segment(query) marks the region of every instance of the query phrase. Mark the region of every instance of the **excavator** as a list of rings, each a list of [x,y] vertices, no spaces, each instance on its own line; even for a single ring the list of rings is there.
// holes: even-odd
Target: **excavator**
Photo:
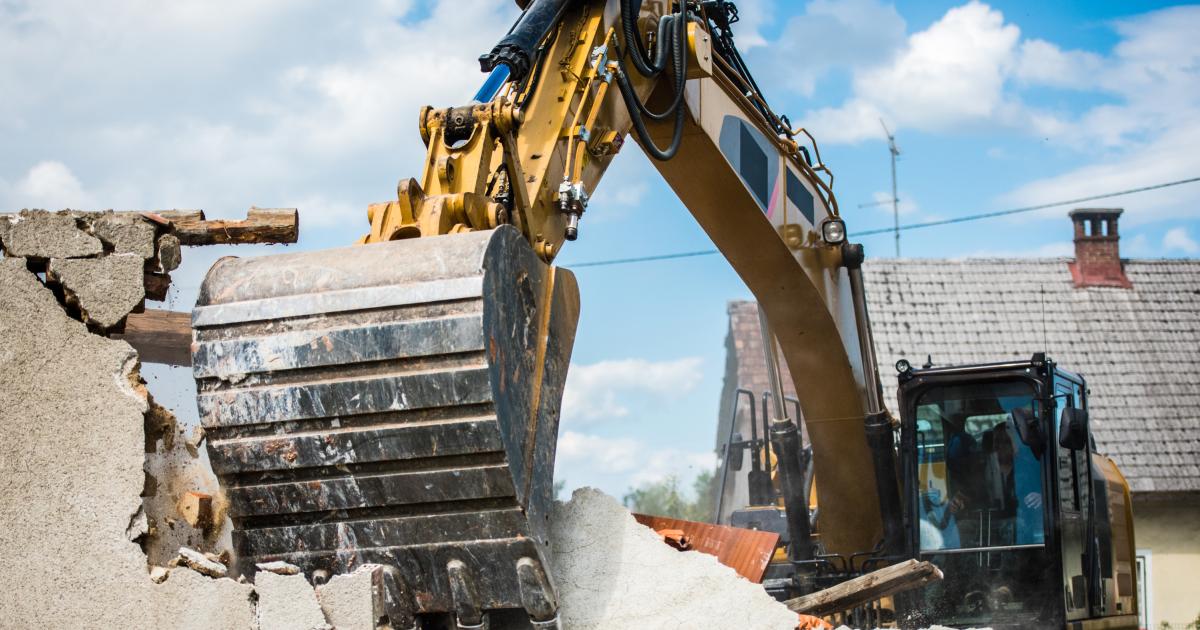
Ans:
[[[553,467],[561,401],[580,308],[578,285],[570,270],[553,265],[567,243],[581,237],[592,197],[605,171],[632,137],[759,301],[769,336],[773,380],[785,360],[800,397],[793,412],[777,394],[766,422],[778,525],[789,534],[781,573],[773,574],[782,596],[798,595],[866,568],[925,553],[914,537],[925,530],[916,506],[939,490],[960,491],[950,455],[939,465],[934,438],[920,438],[884,410],[863,290],[863,248],[850,242],[832,190],[832,176],[810,134],[771,109],[733,41],[738,8],[727,0],[517,0],[523,12],[505,36],[479,60],[487,78],[468,104],[421,110],[418,123],[427,152],[421,177],[401,179],[394,199],[368,207],[369,231],[356,245],[341,249],[219,261],[207,273],[193,315],[193,370],[210,461],[221,483],[232,524],[238,572],[252,574],[256,563],[281,560],[297,565],[315,582],[368,563],[386,566],[381,585],[390,628],[560,628],[554,577],[547,563]],[[1028,439],[1053,444],[1046,394],[1036,387],[1035,404],[1025,416]],[[951,553],[949,526],[935,531],[957,564],[1008,562],[1004,549]],[[1084,617],[1067,617],[1062,606],[1046,608],[1056,624],[1092,617],[1091,590],[1083,588]],[[921,602],[896,600],[898,618],[913,611],[929,613]],[[807,492],[815,477],[821,511],[814,517]],[[928,405],[917,395],[917,417],[926,418]],[[912,372],[912,383],[934,378],[934,373]],[[958,543],[983,530],[960,529]],[[811,444],[804,447],[799,422],[804,421]],[[1071,455],[1086,460],[1087,445]],[[1045,550],[1059,540],[1047,533]]]

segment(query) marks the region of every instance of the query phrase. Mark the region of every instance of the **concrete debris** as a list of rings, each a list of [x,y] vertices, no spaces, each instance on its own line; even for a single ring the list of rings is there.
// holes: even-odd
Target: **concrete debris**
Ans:
[[[136,214],[115,214],[110,212],[97,215],[92,221],[92,229],[94,234],[115,253],[127,253],[139,255],[144,261],[155,257],[156,234],[157,229],[153,223]]]
[[[255,589],[258,594],[257,616],[259,630],[332,630],[327,622],[314,590],[302,574],[290,575],[280,575],[268,572],[260,572],[255,574]]]
[[[577,489],[570,502],[556,504],[551,520],[551,565],[559,591],[560,617],[564,627],[574,630],[633,628],[645,630],[687,628],[696,630],[738,628],[793,630],[797,624],[797,616],[767,594],[760,585],[749,582],[711,556],[696,552],[679,552],[664,544],[655,532],[637,523],[629,512],[614,499],[592,488]]]
[[[27,210],[21,212],[11,223],[4,238],[4,242],[7,255],[15,257],[25,257],[37,259],[93,257],[103,253],[103,245],[99,239],[79,229],[76,219],[68,214],[51,213],[39,210]]]
[[[11,230],[11,218],[7,216],[0,216],[0,251],[4,250],[6,247],[4,243],[7,236]]]
[[[132,542],[136,542],[143,538],[150,530],[149,520],[143,506],[139,506],[135,514],[130,518],[130,522],[126,529],[126,539]]]
[[[159,600],[154,604],[168,608],[158,621],[141,622],[143,617],[154,619],[144,611],[130,609],[118,610],[128,618],[125,624],[99,627],[146,628],[167,628],[183,630],[247,630],[254,628],[255,618],[254,591],[252,586],[238,583],[230,579],[211,579],[192,571],[176,569],[170,571],[166,580],[160,584],[150,584],[149,588]]]
[[[324,584],[316,588],[317,597],[328,621],[338,630],[376,630],[376,621],[386,613],[379,609],[380,599],[375,591],[374,571],[380,567],[377,565],[362,565],[353,574],[337,575]]]
[[[228,568],[223,564],[211,559],[204,554],[195,550],[185,547],[180,547],[179,552],[178,563],[204,575],[215,578],[220,578],[225,577],[228,573]]]
[[[302,572],[299,566],[283,561],[272,561],[274,562],[256,563],[257,571],[272,573],[279,575],[296,575]]]
[[[165,567],[155,566],[151,568],[149,573],[151,581],[157,584],[164,582],[169,577],[169,570]]]
[[[159,273],[168,273],[178,268],[181,263],[181,245],[179,240],[174,234],[164,234],[158,238],[157,245],[158,251]]]
[[[144,262],[140,256],[133,254],[116,254],[101,258],[87,259],[72,259],[52,258],[47,269],[48,278],[63,285],[69,302],[77,304],[81,311],[84,321],[103,330],[116,326],[133,310],[141,305],[145,296],[143,274]]]

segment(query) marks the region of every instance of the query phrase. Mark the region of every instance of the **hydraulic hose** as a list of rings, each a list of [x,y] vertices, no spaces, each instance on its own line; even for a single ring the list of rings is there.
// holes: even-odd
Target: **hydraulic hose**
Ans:
[[[681,24],[674,33],[675,37],[671,46],[672,58],[671,60],[677,70],[677,75],[675,79],[675,95],[671,104],[661,113],[653,112],[639,101],[639,109],[644,116],[656,121],[662,121],[671,117],[682,105],[685,93],[687,50],[686,46],[687,30],[686,21],[677,16],[664,16],[660,22],[668,22],[668,26],[675,24]],[[666,49],[665,43],[669,40],[661,39],[664,44],[658,48],[660,53]]]
[[[649,111],[638,98],[629,80],[623,63],[619,64],[616,74],[619,89],[630,116],[635,134],[646,152],[656,160],[665,161],[675,157],[682,142],[684,118],[686,111],[684,97],[686,89],[687,55],[687,16],[685,7],[676,15],[663,17],[672,19],[668,26],[675,26],[675,38],[669,41],[660,38],[657,44],[656,59],[665,56],[664,50],[669,46],[672,50],[675,74],[675,94],[671,106],[661,114]],[[644,118],[648,117],[659,122],[674,114],[672,141],[665,150],[658,147],[650,136]],[[637,66],[639,53],[632,50],[641,43],[634,31],[633,42],[627,36],[626,47]],[[633,4],[640,6],[640,0],[627,0],[624,9],[637,10]],[[627,14],[623,18],[628,33],[629,22]],[[666,31],[660,21],[660,32]]]
[[[675,16],[664,16],[658,23],[655,57],[653,61],[649,61],[640,35],[637,30],[637,22],[643,0],[622,0],[621,13],[623,35],[632,60],[638,71],[644,76],[652,78],[664,71],[668,62],[668,51],[664,44],[667,40],[667,30]]]
[[[635,134],[646,152],[653,158],[660,161],[666,161],[672,159],[676,154],[681,144],[684,119],[684,107],[676,107],[672,141],[666,150],[659,149],[650,136],[641,112],[641,105],[623,70],[618,68],[616,75],[620,91],[627,109],[629,111]]]

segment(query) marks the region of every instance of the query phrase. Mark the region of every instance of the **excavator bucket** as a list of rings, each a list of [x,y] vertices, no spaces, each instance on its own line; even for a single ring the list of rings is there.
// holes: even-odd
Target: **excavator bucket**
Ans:
[[[560,404],[578,317],[578,289],[573,274],[541,262],[514,227],[313,252],[220,261],[207,274],[194,315],[193,364],[208,452],[228,502],[239,572],[251,576],[256,563],[281,560],[300,566],[310,578],[348,572],[367,562],[386,566],[392,627],[406,628],[423,615],[454,615],[460,628],[477,627],[491,609],[525,609],[536,628],[556,628],[557,603],[546,563],[548,519]]]

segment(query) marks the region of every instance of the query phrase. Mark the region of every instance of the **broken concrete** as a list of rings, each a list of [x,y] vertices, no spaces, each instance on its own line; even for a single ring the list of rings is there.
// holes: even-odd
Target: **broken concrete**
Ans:
[[[301,573],[301,568],[293,564],[283,561],[272,561],[274,562],[257,563],[256,567],[258,571],[272,573],[280,575],[296,575]]]
[[[178,551],[179,555],[176,562],[180,565],[184,566],[204,575],[215,578],[220,578],[225,577],[228,573],[228,568],[223,564],[215,560],[211,559],[204,554],[195,550],[185,547],[181,547]]]
[[[100,240],[80,229],[74,216],[66,213],[54,213],[38,210],[26,210],[10,220],[11,224],[4,237],[5,250],[8,256],[38,259],[63,258],[77,258],[97,256],[103,253],[103,246]]]
[[[327,623],[316,594],[303,575],[280,575],[269,572],[260,572],[255,575],[255,589],[258,594],[258,606],[257,610],[258,630],[331,630],[331,626]]]
[[[336,575],[325,584],[317,587],[317,597],[328,621],[338,630],[376,630],[376,621],[384,614],[382,610],[377,610],[378,599],[375,592],[374,572],[379,565],[364,565],[351,574],[345,575]]]
[[[694,630],[740,628],[794,630],[798,617],[757,585],[740,577],[730,568],[718,563],[715,557],[697,552],[679,552],[664,544],[653,531],[640,525],[618,501],[596,490],[585,488],[576,491],[569,503],[557,503],[551,518],[551,564],[559,593],[560,617],[564,627],[573,630],[605,630],[615,628],[638,628],[642,630],[689,628]]]
[[[181,245],[179,240],[174,234],[164,234],[158,238],[157,245],[158,250],[159,270],[162,273],[168,273],[178,268],[181,263]]]
[[[0,571],[0,606],[4,627],[25,628],[93,627],[102,628],[247,629],[254,621],[253,588],[228,580],[214,580],[187,570],[172,570],[162,584],[155,584],[148,574],[145,554],[126,536],[144,528],[142,501],[144,448],[143,417],[149,406],[145,395],[137,389],[136,353],[125,343],[90,334],[83,324],[67,316],[51,291],[45,288],[19,258],[0,260],[0,354],[0,478],[0,504],[0,555],[13,570]]]
[[[170,570],[162,584],[152,584],[150,591],[154,597],[144,605],[164,606],[166,610],[157,615],[145,610],[129,609],[121,611],[127,620],[124,624],[109,626],[96,625],[87,627],[158,628],[168,628],[184,630],[246,630],[254,627],[255,619],[254,590],[252,586],[227,579],[215,580],[183,568]],[[163,620],[143,625],[141,620],[155,617]],[[98,602],[99,605],[115,605],[110,602]]]
[[[116,326],[131,312],[140,305],[145,297],[143,259],[137,254],[116,254],[100,258],[82,259],[52,258],[47,269],[48,278],[62,285],[66,292],[67,300],[80,308],[84,321],[101,329],[107,329]]]
[[[0,216],[0,251],[4,251],[6,247],[5,242],[6,239],[11,230],[11,218],[7,216]]]
[[[146,219],[136,214],[117,214],[109,212],[98,215],[92,219],[92,231],[115,254],[127,253],[136,254],[146,261],[155,257],[157,227]]]

